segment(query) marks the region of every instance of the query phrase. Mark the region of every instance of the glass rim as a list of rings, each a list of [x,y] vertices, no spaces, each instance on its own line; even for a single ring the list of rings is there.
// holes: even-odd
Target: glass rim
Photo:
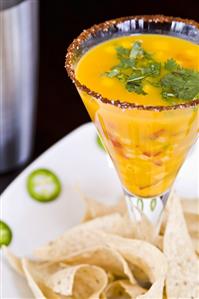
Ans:
[[[73,67],[73,61],[75,50],[78,50],[83,42],[85,42],[92,34],[93,38],[97,32],[101,31],[107,32],[110,27],[129,20],[143,20],[147,22],[171,23],[173,21],[182,23],[190,25],[196,27],[199,31],[199,23],[193,20],[167,16],[161,15],[140,15],[136,16],[130,16],[118,18],[106,21],[93,26],[85,30],[76,38],[72,42],[69,46],[67,50],[66,58],[65,63],[65,67],[68,75],[77,88],[91,96],[95,98],[104,104],[109,104],[124,110],[137,110],[160,111],[164,111],[181,109],[190,108],[196,107],[199,103],[199,99],[194,99],[188,102],[184,103],[175,104],[167,106],[155,105],[142,105],[134,103],[125,102],[118,99],[110,99],[105,97],[101,94],[96,92],[80,82],[76,77],[74,68]]]

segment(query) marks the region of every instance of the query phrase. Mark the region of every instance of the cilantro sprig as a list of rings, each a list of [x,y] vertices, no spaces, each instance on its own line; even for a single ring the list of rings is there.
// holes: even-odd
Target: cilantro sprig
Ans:
[[[104,74],[110,78],[115,78],[122,82],[127,90],[130,92],[134,92],[138,94],[146,95],[147,94],[144,88],[146,83],[154,86],[160,89],[162,97],[165,101],[173,103],[174,101],[179,100],[188,101],[197,98],[199,94],[199,72],[180,66],[173,58],[169,59],[164,63],[161,63],[155,60],[153,55],[143,49],[141,41],[136,41],[130,49],[121,46],[116,48],[116,53],[119,63]]]
[[[179,65],[172,58],[165,63],[165,69],[169,71],[169,72],[160,79],[162,91],[162,95],[164,99],[169,100],[175,98],[180,99],[186,101],[195,99],[198,96],[199,92],[199,72],[190,69],[184,68]]]
[[[137,94],[141,94],[145,95],[147,94],[144,90],[144,80],[148,77],[155,77],[160,75],[161,65],[153,59],[150,53],[146,52],[142,47],[141,42],[137,41],[133,44],[131,49],[126,48],[122,47],[117,47],[116,50],[117,57],[120,63],[113,67],[110,71],[106,72],[106,75],[111,78],[116,78],[124,84],[126,89],[130,92],[136,92]]]

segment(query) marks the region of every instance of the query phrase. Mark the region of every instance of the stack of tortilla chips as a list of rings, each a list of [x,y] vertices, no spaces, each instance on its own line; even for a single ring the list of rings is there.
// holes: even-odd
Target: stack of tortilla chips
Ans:
[[[94,200],[86,199],[86,211],[83,223],[67,231],[57,239],[35,251],[35,261],[25,258],[19,259],[4,247],[4,251],[9,262],[14,269],[25,278],[36,299],[126,299],[130,298],[137,299],[192,299],[199,299],[199,200],[181,200],[175,195],[170,199],[162,219],[160,230],[158,234],[147,220],[142,223],[141,233],[139,236],[137,228],[138,224],[128,218],[124,200],[120,201],[114,206],[107,206]]]

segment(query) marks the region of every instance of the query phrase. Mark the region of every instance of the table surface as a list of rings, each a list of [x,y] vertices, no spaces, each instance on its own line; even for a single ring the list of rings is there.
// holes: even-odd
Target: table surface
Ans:
[[[111,1],[90,1],[86,0],[82,1],[71,1],[59,0],[59,4],[55,5],[54,1],[42,0],[40,3],[40,42],[39,51],[40,61],[39,65],[38,92],[36,130],[33,153],[28,164],[53,144],[68,133],[82,124],[89,121],[89,117],[73,85],[67,76],[64,67],[65,54],[67,47],[70,43],[83,29],[105,20],[127,15],[160,14],[178,16],[185,18],[190,18],[199,21],[199,0],[193,0],[186,1],[174,0],[150,0],[134,1],[126,0],[124,5],[119,0]],[[24,166],[7,174],[0,175],[0,193],[4,190],[9,183],[23,170]]]

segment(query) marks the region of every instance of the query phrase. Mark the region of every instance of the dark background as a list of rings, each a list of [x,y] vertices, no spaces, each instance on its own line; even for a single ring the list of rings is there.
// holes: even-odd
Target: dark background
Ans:
[[[80,32],[96,23],[102,22],[108,19],[129,15],[150,14],[162,14],[194,19],[199,22],[199,0],[136,0],[116,0],[112,1],[108,0],[95,1],[81,0],[59,0],[55,1],[49,0],[40,0],[40,38],[39,55],[40,59],[39,68],[39,82],[35,142],[33,154],[29,163],[54,143],[71,131],[89,120],[87,113],[73,85],[67,76],[64,66],[65,55],[67,47],[70,43]],[[6,187],[23,168],[16,171],[0,176],[0,193]]]

